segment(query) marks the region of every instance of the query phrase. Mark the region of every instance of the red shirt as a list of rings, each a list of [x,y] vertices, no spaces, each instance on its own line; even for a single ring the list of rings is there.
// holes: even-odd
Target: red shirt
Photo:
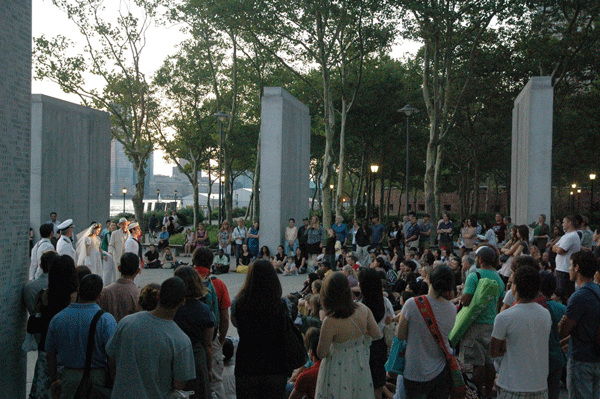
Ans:
[[[315,395],[318,374],[321,361],[319,360],[311,367],[302,372],[297,378],[295,384],[294,389],[298,392],[304,395],[310,399],[314,399]]]
[[[217,278],[212,278],[211,281],[215,289],[219,305],[219,309],[225,309],[231,307],[231,302],[229,294],[226,286],[224,282]],[[195,266],[194,268],[205,280],[210,273],[210,271],[208,268],[201,266]]]

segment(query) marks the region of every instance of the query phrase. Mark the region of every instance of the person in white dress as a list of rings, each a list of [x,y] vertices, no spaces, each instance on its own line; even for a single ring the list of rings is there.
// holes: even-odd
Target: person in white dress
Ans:
[[[89,267],[92,273],[102,276],[103,274],[103,256],[100,248],[101,240],[99,236],[101,229],[101,224],[93,222],[90,227],[77,235],[77,265],[84,265]]]
[[[367,399],[375,397],[374,388],[369,366],[370,346],[371,340],[381,338],[381,333],[370,309],[353,301],[351,290],[346,276],[340,272],[334,272],[325,278],[321,292],[321,302],[326,314],[322,325],[317,354],[322,361],[319,371],[315,398],[340,399],[352,399],[356,398]]]

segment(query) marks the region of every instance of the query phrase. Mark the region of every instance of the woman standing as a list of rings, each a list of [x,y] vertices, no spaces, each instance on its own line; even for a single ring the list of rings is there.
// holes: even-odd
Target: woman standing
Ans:
[[[550,238],[550,229],[549,225],[545,223],[546,221],[546,214],[540,214],[538,218],[538,223],[534,225],[533,239],[534,239],[537,246],[541,252],[545,251],[547,242]]]
[[[339,399],[374,398],[373,380],[369,371],[369,346],[372,339],[380,339],[381,335],[376,322],[370,309],[364,305],[355,303],[346,276],[340,272],[334,272],[325,278],[321,292],[321,303],[326,315],[323,321],[317,353],[318,358],[322,360],[318,375],[315,398]]]
[[[529,246],[527,242],[529,234],[528,227],[525,225],[520,225],[511,227],[511,237],[513,237],[513,241],[503,247],[501,252],[510,257],[503,265],[500,271],[500,275],[506,285],[511,274],[512,263],[515,258],[521,255],[529,255]]]
[[[100,248],[101,242],[99,235],[101,229],[101,225],[97,223],[93,223],[89,228],[77,235],[77,265],[84,265],[89,267],[92,273],[102,276],[103,267],[102,260],[103,260],[102,253]]]
[[[403,240],[402,232],[400,228],[398,220],[393,220],[391,226],[390,230],[388,233],[388,244],[390,252],[393,253],[396,249],[400,247],[400,244]]]
[[[392,304],[383,295],[383,289],[381,279],[378,272],[374,269],[368,269],[364,268],[359,274],[359,286],[361,294],[361,303],[370,309],[377,324],[382,338],[372,341],[370,349],[370,356],[369,363],[376,399],[382,398],[383,387],[385,386],[386,378],[386,373],[384,365],[387,360],[387,346],[383,337],[383,331],[386,324],[390,324],[395,315]]]
[[[317,256],[322,253],[322,250],[325,239],[325,233],[323,228],[320,224],[319,220],[317,216],[313,216],[311,220],[310,226],[307,232],[307,243],[306,247],[308,256],[311,261],[313,265]]]
[[[195,241],[195,247],[197,248],[206,246],[210,244],[208,234],[204,226],[200,223],[197,230],[196,231],[195,238],[194,243]]]
[[[200,301],[209,291],[204,285],[199,274],[191,266],[180,266],[174,271],[174,276],[181,278],[186,285],[185,304],[179,308],[173,320],[190,339],[193,348],[196,373],[196,379],[186,382],[186,390],[196,392],[190,398],[197,399],[209,399],[211,394],[209,379],[212,365],[212,343],[215,321],[207,304]]]
[[[461,248],[460,253],[461,258],[465,253],[470,253],[473,249],[477,235],[477,224],[475,218],[470,218],[466,220],[466,226],[463,230],[462,236],[464,244],[464,248]]]
[[[263,398],[284,399],[286,395],[287,370],[285,364],[285,356],[283,334],[285,323],[285,318],[290,316],[287,303],[282,299],[282,288],[278,277],[270,262],[263,260],[257,260],[251,266],[243,286],[237,296],[233,300],[231,308],[231,317],[232,323],[238,330],[240,340],[238,346],[235,371],[237,397],[254,399]]]
[[[249,230],[247,234],[248,240],[248,248],[253,257],[257,257],[259,248],[259,222],[254,220],[253,225]]]
[[[231,256],[231,246],[232,236],[228,221],[224,220],[221,227],[219,230],[218,239],[219,249],[222,249],[226,255]]]
[[[446,366],[446,358],[445,353],[431,333],[414,298],[409,298],[402,308],[397,329],[397,338],[407,340],[405,357],[404,386],[406,398],[448,399],[450,393],[451,379],[449,370]],[[428,302],[433,312],[433,317],[442,336],[445,346],[449,348],[448,336],[454,325],[456,314],[456,307],[448,300],[454,288],[454,273],[446,266],[439,266],[431,272],[428,294],[421,298]]]

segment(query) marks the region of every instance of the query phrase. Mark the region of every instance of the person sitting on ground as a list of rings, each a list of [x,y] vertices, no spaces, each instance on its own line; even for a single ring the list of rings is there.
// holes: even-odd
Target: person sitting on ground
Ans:
[[[257,259],[266,260],[271,261],[271,257],[269,248],[266,246],[264,246],[260,248],[260,251]]]
[[[273,257],[270,259],[272,265],[276,271],[278,273],[282,273],[285,265],[287,261],[287,256],[284,251],[284,247],[281,245],[279,245],[277,254]]]
[[[315,395],[318,375],[321,362],[317,355],[317,351],[319,342],[320,330],[319,328],[311,328],[306,334],[304,340],[305,346],[308,350],[310,359],[313,364],[311,367],[305,369],[295,380],[294,388],[289,397],[289,399],[303,399],[301,398],[313,399]]]
[[[253,258],[253,256],[250,252],[247,244],[245,242],[242,246],[242,250],[240,256],[240,264],[237,266],[249,267],[252,262]]]
[[[121,258],[120,264],[118,267],[122,277],[106,287],[102,290],[102,294],[98,302],[100,308],[114,316],[117,323],[125,316],[135,313],[140,310],[138,303],[138,299],[140,295],[140,289],[134,284],[134,279],[140,272],[138,256],[132,253],[124,253]]]
[[[235,353],[235,346],[233,342],[230,338],[226,338],[226,339],[223,345],[223,360],[224,364],[223,379],[223,383],[225,394],[227,399],[235,399],[236,397],[235,371],[234,357]]]
[[[357,287],[358,283],[356,272],[350,265],[347,265],[343,267],[342,272],[347,278],[350,286],[352,288]]]
[[[213,274],[225,274],[229,272],[230,265],[230,261],[228,255],[224,253],[224,249],[219,249],[214,259],[213,268]]]
[[[172,252],[170,246],[169,248],[168,246],[164,248],[162,256],[162,266],[160,266],[164,269],[174,269],[183,264],[184,263],[178,262],[176,257],[174,253]]]
[[[161,251],[161,250],[169,245],[169,241],[170,235],[167,231],[167,227],[163,225],[160,233],[158,239],[159,239],[158,244],[158,250]]]
[[[351,267],[356,271],[361,267],[360,263],[358,263],[358,258],[357,256],[353,251],[346,256],[346,259],[347,265]]]
[[[189,227],[185,231],[185,249],[184,256],[191,257],[191,251],[194,245],[194,238],[195,240],[194,234]]]
[[[298,273],[301,274],[306,273],[307,269],[307,265],[306,258],[300,247],[298,247],[295,253],[294,259],[294,263],[298,269]]]
[[[145,267],[150,269],[159,268],[163,265],[159,259],[160,254],[159,253],[156,249],[155,245],[151,244],[148,251],[144,254],[144,259]]]
[[[303,287],[300,291],[301,296],[304,297],[307,295],[312,293],[312,283],[317,280],[318,280],[318,275],[315,273],[309,273],[305,282],[304,283]]]
[[[295,264],[294,263],[294,258],[292,257],[287,257],[286,262],[283,273],[284,276],[289,275],[296,275],[298,274],[298,270]]]

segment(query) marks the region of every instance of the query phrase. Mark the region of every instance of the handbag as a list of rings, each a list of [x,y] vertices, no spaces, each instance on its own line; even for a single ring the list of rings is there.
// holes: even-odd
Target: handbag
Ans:
[[[450,370],[451,382],[452,380],[450,398],[453,399],[466,399],[467,389],[460,367],[456,358],[453,354],[450,353],[439,330],[433,311],[429,302],[424,295],[415,298],[415,302],[424,320],[425,324],[444,353],[446,358],[446,366]]]
[[[294,324],[289,313],[286,308],[284,315],[284,330],[283,334],[285,363],[286,370],[290,372],[304,365],[308,359],[307,351],[304,345],[302,334]]]
[[[88,335],[88,341],[87,346],[85,367],[83,375],[75,394],[74,399],[110,399],[112,390],[107,388],[95,386],[90,378],[92,355],[95,339],[95,332],[97,323],[104,312],[103,310],[99,310],[94,316],[91,323]]]
[[[399,374],[403,374],[405,366],[405,357],[406,347],[407,343],[406,340],[401,340],[394,336],[388,360],[385,364],[385,370],[392,373]]]

